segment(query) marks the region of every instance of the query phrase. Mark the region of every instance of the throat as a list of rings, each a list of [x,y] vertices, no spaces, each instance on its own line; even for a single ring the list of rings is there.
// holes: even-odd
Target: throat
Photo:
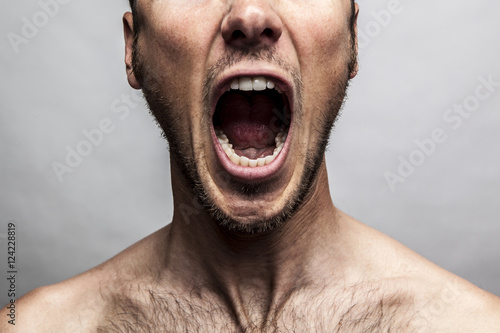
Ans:
[[[281,150],[288,131],[287,110],[282,96],[273,90],[265,91],[231,91],[224,94],[218,102],[213,118],[213,125],[214,129],[223,149],[234,164],[244,166],[254,167],[267,165],[272,162]]]
[[[220,115],[219,124],[221,129],[227,136],[236,149],[244,150],[249,147],[253,147],[259,149],[268,148],[274,144],[274,140],[280,128],[273,125],[273,112],[274,104],[271,98],[265,95],[256,95],[246,96],[239,94],[230,94],[223,98],[219,105]]]
[[[276,137],[277,133],[274,132],[266,125],[251,119],[239,119],[239,121],[233,121],[225,126],[223,128],[223,133],[227,136],[228,140],[233,146],[233,148],[238,155],[245,156],[250,159],[256,159],[274,154],[274,150],[277,146]]]

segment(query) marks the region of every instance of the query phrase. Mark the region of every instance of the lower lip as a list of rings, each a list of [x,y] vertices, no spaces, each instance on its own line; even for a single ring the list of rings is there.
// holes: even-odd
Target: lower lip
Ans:
[[[278,171],[282,169],[289,151],[289,148],[292,135],[292,126],[290,126],[286,140],[282,150],[274,160],[270,164],[259,167],[245,167],[232,163],[220,144],[216,136],[214,129],[212,127],[212,139],[214,143],[216,153],[220,162],[229,175],[242,181],[262,181],[273,177]]]

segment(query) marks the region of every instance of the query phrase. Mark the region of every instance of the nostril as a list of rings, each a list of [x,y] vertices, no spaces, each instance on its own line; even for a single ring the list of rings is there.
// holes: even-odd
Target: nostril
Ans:
[[[268,28],[266,28],[262,33],[263,36],[269,37],[273,37],[274,33],[272,29]]]
[[[235,30],[231,35],[232,39],[234,40],[241,39],[239,38],[243,39],[247,36],[240,30]]]

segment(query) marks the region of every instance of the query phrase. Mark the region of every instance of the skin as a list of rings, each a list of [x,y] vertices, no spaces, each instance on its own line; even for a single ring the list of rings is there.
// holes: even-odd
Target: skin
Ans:
[[[17,302],[19,317],[15,328],[1,321],[0,328],[7,332],[163,332],[167,331],[234,332],[316,331],[325,332],[500,332],[500,299],[441,269],[395,241],[353,219],[336,208],[331,199],[323,150],[326,123],[333,122],[347,81],[355,77],[358,68],[351,66],[353,48],[349,24],[350,2],[345,0],[323,1],[207,1],[177,2],[171,1],[139,1],[141,24],[134,57],[134,28],[131,12],[124,15],[127,75],[131,87],[144,90],[153,113],[164,130],[173,150],[178,147],[183,153],[171,152],[171,172],[174,201],[174,216],[171,224],[144,239],[98,267],[64,282],[35,290]],[[294,79],[284,68],[295,70],[301,83],[300,93],[295,84],[289,93],[293,102],[291,150],[282,168],[260,184],[259,193],[250,195],[240,190],[217,161],[211,137],[209,109],[216,101],[203,95],[214,91],[217,81],[226,74],[247,72],[279,75],[294,83]],[[280,63],[244,56],[229,67],[217,67],[218,61],[229,54],[238,55],[244,49],[256,50],[270,47]],[[280,222],[263,229],[263,221],[272,221],[292,203],[297,208]],[[319,160],[308,189],[302,189],[310,160]],[[218,219],[204,208],[208,203],[216,207],[225,218]],[[199,203],[200,190],[193,190],[192,179],[199,182],[205,196]],[[220,70],[212,82],[206,79],[213,68]],[[305,195],[297,203],[299,192]]]

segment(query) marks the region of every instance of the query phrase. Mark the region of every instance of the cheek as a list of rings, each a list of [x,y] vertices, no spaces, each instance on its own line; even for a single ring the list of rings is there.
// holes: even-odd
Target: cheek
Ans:
[[[183,10],[173,8],[168,10],[168,15],[156,15],[141,32],[140,50],[144,66],[148,76],[154,78],[156,87],[159,91],[159,97],[163,98],[171,107],[168,115],[163,115],[163,122],[162,127],[170,126],[171,120],[175,120],[175,131],[178,139],[186,144],[184,148],[186,152],[192,149],[202,151],[201,142],[193,142],[193,137],[199,137],[202,129],[199,125],[205,123],[202,106],[203,95],[201,87],[204,79],[206,63],[206,54],[210,46],[210,31],[206,31],[209,26],[206,19],[203,26],[199,23],[200,19],[199,14],[192,10],[188,12]],[[211,23],[210,27],[216,25]]]
[[[347,80],[348,68],[350,57],[350,34],[344,12],[340,15],[319,15],[326,10],[316,12],[316,16],[299,19],[295,22],[303,22],[292,27],[292,37],[299,57],[302,78],[304,83],[303,101],[304,109],[304,122],[313,124],[313,127],[321,128],[317,125],[326,120],[320,111],[328,109],[330,100],[338,93],[339,82]],[[318,138],[316,133],[305,133],[311,138]],[[311,131],[310,127],[304,126],[303,131]]]
[[[317,20],[313,23],[302,27],[302,32],[297,39],[298,49],[300,54],[299,59],[302,59],[301,67],[306,68],[313,65],[317,68],[325,67],[330,68],[334,65],[342,63],[348,53],[350,39],[349,38],[349,31],[347,25],[340,22],[336,22],[333,18],[329,20]]]
[[[339,81],[346,80],[348,73],[348,65],[350,61],[350,39],[347,28],[343,26],[331,24],[325,28],[326,23],[320,23],[306,27],[305,39],[297,41],[297,44],[302,43],[297,48],[300,53],[299,55],[301,72],[304,83],[304,97],[312,96],[312,100],[319,102],[329,97],[333,92],[331,91],[332,87],[336,87]]]
[[[141,46],[141,51],[144,57],[147,67],[151,69],[151,74],[156,75],[173,80],[183,77],[192,64],[191,58],[187,56],[190,52],[190,45],[186,41],[184,36],[174,32],[177,27],[169,25],[170,26],[162,25],[154,29],[143,30],[143,42]]]
[[[201,100],[201,85],[203,78],[205,58],[202,52],[208,47],[200,29],[200,25],[193,22],[195,16],[186,14],[182,12],[171,10],[168,15],[159,15],[160,18],[153,20],[141,31],[140,50],[142,60],[145,70],[150,78],[154,78],[157,87],[161,92],[173,105],[176,111],[181,110],[184,115],[191,110],[195,109],[194,104]],[[197,117],[199,114],[191,114],[189,118]]]
[[[175,84],[169,89],[175,89],[180,87],[184,90],[188,89],[187,84],[192,84],[199,81],[198,77],[203,71],[205,61],[203,51],[207,50],[209,42],[199,22],[200,20],[195,10],[188,10],[184,7],[174,7],[167,10],[161,6],[157,8],[152,8],[152,12],[157,13],[142,31],[141,50],[142,54],[145,55],[144,60],[154,74],[164,78],[163,80]]]

